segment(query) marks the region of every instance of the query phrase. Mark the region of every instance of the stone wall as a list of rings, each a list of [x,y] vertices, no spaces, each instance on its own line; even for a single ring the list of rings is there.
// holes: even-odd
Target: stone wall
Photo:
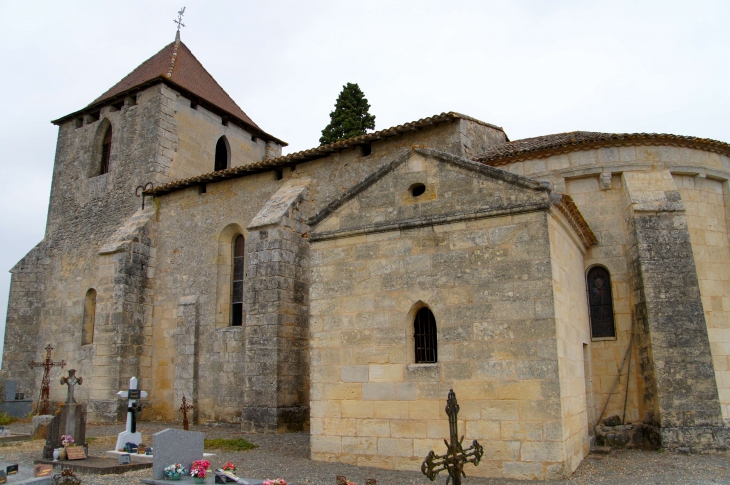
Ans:
[[[598,244],[587,251],[584,258],[584,280],[586,271],[596,264],[604,267],[610,272],[616,338],[601,338],[589,342],[592,395],[590,399],[592,406],[590,413],[590,433],[605,405],[604,417],[615,415],[623,416],[624,401],[627,403],[626,422],[640,422],[637,387],[641,380],[636,374],[636,352],[632,357],[633,365],[630,373],[627,365],[623,370],[618,384],[614,387],[620,366],[630,342],[632,329],[630,304],[629,277],[626,256],[627,238],[623,215],[624,209],[621,176],[613,175],[609,184],[600,185],[599,175],[565,180],[566,190],[578,207],[598,239]],[[585,291],[580,300],[587,302]],[[625,392],[628,377],[628,398]]]
[[[582,243],[575,239],[572,232],[561,226],[562,218],[551,216],[548,220],[550,239],[550,257],[552,265],[553,290],[557,340],[558,369],[550,368],[542,369],[548,374],[558,374],[560,379],[560,397],[562,424],[562,443],[565,462],[565,472],[570,473],[575,470],[589,451],[589,429],[592,423],[588,415],[587,402],[587,393],[592,387],[586,383],[585,369],[591,355],[583,349],[588,349],[590,342],[590,328],[586,298],[586,286],[584,274],[584,256],[586,249]],[[547,445],[544,449],[546,455],[551,450]]]
[[[724,187],[727,192],[727,183],[705,177],[673,175],[686,210],[687,220],[697,274],[699,281],[703,307],[713,359],[713,364],[724,420],[730,420],[730,248],[728,241],[728,227],[725,215]]]
[[[266,141],[258,138],[233,123],[225,123],[220,116],[213,113],[198,105],[193,109],[189,100],[170,89],[175,94],[174,103],[176,128],[180,135],[170,172],[171,179],[176,180],[214,171],[216,147],[217,142],[221,136],[225,136],[228,142],[230,161],[230,167],[239,166],[261,161],[265,158]],[[277,150],[281,153],[280,145]]]
[[[610,269],[617,336],[614,340],[595,340],[591,342],[593,401],[593,416],[597,419],[607,399],[608,404],[604,417],[614,414],[622,415],[628,368],[624,369],[614,394],[609,398],[608,394],[615,380],[631,336],[631,311],[632,299],[629,289],[629,274],[626,253],[629,234],[624,221],[623,188],[620,174],[660,169],[668,169],[675,178],[689,217],[690,235],[711,346],[717,384],[723,405],[723,416],[727,419],[727,384],[723,374],[728,368],[725,345],[727,307],[725,300],[727,277],[720,274],[727,263],[726,251],[730,216],[730,198],[728,186],[730,175],[730,159],[726,156],[695,149],[669,146],[624,146],[620,147],[594,148],[498,165],[508,171],[533,178],[551,180],[557,192],[569,193],[598,238],[598,244],[589,250],[585,259],[585,269],[598,264]],[[638,355],[635,348],[631,358],[626,416],[627,423],[646,419],[640,401],[646,390],[641,373],[636,364]]]
[[[200,338],[198,346],[198,398],[201,422],[212,421],[241,422],[247,385],[254,395],[262,381],[249,378],[256,367],[263,368],[262,355],[247,350],[248,337],[244,328],[230,326],[230,269],[233,239],[238,233],[244,235],[249,251],[263,241],[248,228],[255,217],[284,185],[300,180],[309,180],[303,217],[330,204],[368,176],[407,150],[416,142],[461,154],[463,149],[459,123],[451,122],[373,143],[371,155],[363,156],[359,148],[351,149],[287,169],[282,178],[274,171],[209,184],[203,194],[195,186],[159,198],[159,224],[155,239],[157,265],[154,284],[155,301],[152,319],[152,357],[149,369],[151,394],[150,418],[170,420],[178,419],[179,393],[176,389],[176,360],[179,350],[170,343],[180,323],[178,302],[187,297],[194,297]],[[307,390],[299,389],[295,402],[300,403]],[[308,357],[302,355],[298,372],[305,367]],[[254,266],[250,261],[247,267],[247,279]],[[306,347],[306,334],[298,342]],[[488,126],[471,130],[495,130]],[[246,303],[246,316],[252,306]],[[189,382],[180,386],[193,386]]]
[[[545,215],[537,213],[347,238],[314,243],[312,251],[313,277],[311,295],[312,458],[386,468],[417,469],[429,450],[443,452],[443,439],[448,437],[448,421],[443,409],[448,390],[453,387],[461,404],[460,427],[467,440],[478,439],[485,446],[485,458],[479,468],[467,471],[469,475],[543,478],[552,472],[543,466],[545,440],[555,439],[559,449],[547,461],[562,462],[559,385],[557,371],[557,352],[551,297],[549,256],[534,260],[530,249],[547,243]],[[439,364],[414,364],[412,319],[421,306],[428,306],[434,314],[438,328]]]
[[[573,371],[575,361],[582,365],[582,340],[576,344],[567,327],[559,344],[556,327],[573,308],[560,307],[562,320],[557,323],[553,292],[574,294],[583,275],[581,253],[561,246],[567,241],[574,245],[563,224],[552,227],[559,252],[568,252],[553,266],[545,192],[509,184],[509,173],[469,173],[467,163],[419,149],[372,180],[321,220],[312,234],[311,337],[311,408],[312,458],[386,468],[417,469],[429,450],[442,451],[444,438],[448,436],[448,421],[443,409],[447,391],[453,387],[460,404],[459,425],[467,440],[478,439],[486,449],[481,466],[467,471],[469,475],[521,478],[561,477],[575,468],[584,455],[587,439],[582,371]],[[438,330],[438,363],[415,363],[413,318],[424,305],[434,313]],[[574,406],[563,414],[559,357],[567,374],[565,404]],[[425,192],[417,198],[409,194],[408,187],[419,182],[426,184]],[[488,216],[496,208],[512,214]],[[587,324],[585,315],[574,324]],[[409,218],[418,213],[420,222]]]
[[[42,359],[45,344],[54,343],[53,360],[66,360],[90,384],[79,389],[78,399],[89,400],[90,420],[117,418],[117,400],[113,393],[125,385],[129,374],[137,372],[140,354],[146,288],[145,284],[149,242],[127,247],[127,252],[100,256],[101,250],[140,208],[141,199],[134,197],[135,187],[150,181],[156,181],[166,173],[163,150],[158,144],[161,124],[164,120],[166,99],[159,85],[138,93],[135,104],[126,104],[120,110],[111,106],[102,108],[97,121],[87,117],[79,128],[74,120],[60,125],[46,235],[44,241],[16,266],[7,325],[5,374],[20,381],[23,392],[35,397],[39,389],[42,372],[27,372],[27,361]],[[85,296],[90,287],[98,290],[94,342],[82,346],[81,337]],[[109,123],[113,133],[109,173],[98,175],[101,141]],[[51,385],[51,399],[61,401],[66,393],[61,386]],[[51,374],[53,383],[62,371],[56,367]],[[34,303],[29,305],[26,299],[31,289]],[[24,344],[20,335],[34,335]],[[30,279],[34,281],[33,285],[25,284]]]

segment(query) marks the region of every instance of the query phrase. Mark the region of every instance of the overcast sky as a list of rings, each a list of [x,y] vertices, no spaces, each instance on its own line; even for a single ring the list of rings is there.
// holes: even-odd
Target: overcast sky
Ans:
[[[186,5],[182,39],[218,82],[262,129],[290,144],[285,154],[316,146],[339,92],[346,82],[358,83],[368,99],[379,130],[446,111],[457,111],[503,127],[511,140],[573,130],[613,132],[660,132],[705,137],[730,142],[728,81],[730,77],[730,1],[457,1],[210,1],[0,1],[0,92],[2,96],[0,127],[0,310],[5,314],[10,277],[7,271],[43,238],[58,128],[48,122],[85,106],[150,56],[174,39],[176,11]]]

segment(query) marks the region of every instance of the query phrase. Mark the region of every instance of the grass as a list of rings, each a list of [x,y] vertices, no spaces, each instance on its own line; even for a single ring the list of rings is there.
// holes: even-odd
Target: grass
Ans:
[[[223,438],[218,438],[214,439],[204,439],[204,447],[207,449],[212,449],[224,451],[247,451],[258,447],[258,446],[242,438],[225,439]]]
[[[17,421],[17,418],[10,415],[4,412],[0,412],[0,425],[7,425]]]

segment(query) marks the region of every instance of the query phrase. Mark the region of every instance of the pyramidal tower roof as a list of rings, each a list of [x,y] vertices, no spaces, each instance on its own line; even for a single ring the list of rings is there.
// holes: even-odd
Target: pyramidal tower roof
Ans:
[[[58,124],[85,112],[93,110],[110,101],[124,97],[144,87],[160,82],[169,84],[184,95],[192,98],[195,102],[225,113],[218,113],[240,121],[262,138],[275,140],[286,146],[286,143],[264,132],[235,102],[216,81],[181,40],[178,32],[176,39],[144,62],[82,110],[67,115],[52,122]]]

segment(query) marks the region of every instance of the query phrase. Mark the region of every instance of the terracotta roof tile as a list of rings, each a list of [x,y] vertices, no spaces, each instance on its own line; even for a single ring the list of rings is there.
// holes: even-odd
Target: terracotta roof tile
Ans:
[[[367,134],[310,149],[255,163],[200,175],[167,183],[144,192],[148,195],[158,196],[188,187],[227,179],[240,177],[255,173],[271,170],[280,167],[325,157],[332,153],[359,146],[365,145],[426,127],[460,119],[466,119],[502,131],[502,128],[456,112],[446,112],[441,114]]]
[[[651,145],[660,145],[679,146],[697,148],[730,156],[730,144],[710,139],[666,134],[644,133],[607,133],[580,131],[574,131],[513,141],[492,147],[473,160],[478,161],[492,165],[496,165],[528,159],[541,158],[556,154],[608,146]]]
[[[258,126],[233,100],[202,65],[182,41],[176,40],[163,48],[157,53],[148,59],[108,90],[92,102],[87,108],[95,107],[105,102],[142,86],[159,80],[179,87],[196,97],[216,107],[254,129],[261,134],[275,140],[280,141],[262,131]],[[54,122],[60,122],[78,113],[73,113]]]

